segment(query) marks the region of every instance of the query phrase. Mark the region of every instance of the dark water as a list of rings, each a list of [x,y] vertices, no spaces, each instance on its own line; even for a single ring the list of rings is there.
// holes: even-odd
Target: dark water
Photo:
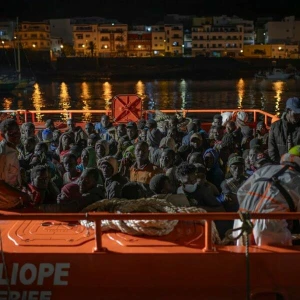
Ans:
[[[145,109],[184,109],[192,108],[196,109],[215,108],[255,108],[259,109],[280,115],[284,109],[286,99],[295,96],[299,96],[300,86],[300,80],[277,81],[275,82],[265,80],[258,82],[250,79],[206,81],[186,80],[179,79],[168,81],[162,80],[146,81],[142,81],[74,82],[41,82],[36,84],[33,89],[26,92],[21,92],[15,91],[8,95],[0,94],[1,104],[0,109],[33,109],[37,110],[50,109],[104,109],[109,108],[110,101],[115,95],[122,94],[137,94],[147,98]]]

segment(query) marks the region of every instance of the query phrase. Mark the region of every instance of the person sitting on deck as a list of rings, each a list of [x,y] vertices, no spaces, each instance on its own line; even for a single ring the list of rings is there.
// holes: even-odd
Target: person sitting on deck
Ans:
[[[31,200],[28,194],[25,193],[20,190],[21,185],[20,166],[18,158],[18,151],[16,147],[20,143],[20,139],[21,135],[19,126],[17,122],[12,119],[6,119],[0,122],[0,133],[2,139],[0,143],[0,186],[1,184],[0,193],[0,209],[10,209],[19,206],[23,203],[29,202]]]
[[[117,159],[112,156],[106,156],[99,161],[98,166],[99,166],[102,173],[105,181],[104,184],[106,196],[105,198],[109,199],[116,198],[121,198],[121,192],[123,185],[127,183],[128,181],[125,177],[121,176],[121,175],[118,171],[118,163]]]
[[[152,177],[157,174],[161,173],[165,173],[164,172],[161,168],[154,165],[149,161],[149,145],[144,141],[140,142],[138,142],[135,146],[135,156],[136,160],[134,164],[131,166],[130,171],[130,181],[140,182],[145,185],[146,188],[149,187],[149,183]],[[149,192],[151,195],[150,191],[149,189]]]
[[[169,177],[164,174],[157,174],[151,178],[149,185],[151,191],[154,193],[153,198],[164,199],[176,206],[181,207],[185,207],[190,206],[190,204],[185,194],[174,194],[173,191],[173,187],[170,182]]]
[[[66,132],[75,134],[74,135],[74,142],[76,143],[81,139],[87,139],[88,137],[88,136],[85,131],[80,127],[82,126],[76,126],[76,123],[74,119],[69,119],[67,120],[67,124],[68,130]]]
[[[101,139],[107,140],[107,141],[111,139],[111,137],[108,133],[108,131],[113,125],[110,121],[110,119],[108,115],[102,115],[101,118],[100,122],[95,123],[95,128],[96,132],[100,135]]]

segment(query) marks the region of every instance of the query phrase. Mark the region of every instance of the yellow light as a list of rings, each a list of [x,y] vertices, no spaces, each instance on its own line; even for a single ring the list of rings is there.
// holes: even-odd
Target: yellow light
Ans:
[[[240,52],[243,53],[243,49],[241,49]]]
[[[3,44],[6,42],[2,41],[2,45]]]
[[[61,50],[63,48],[65,47],[62,45],[60,45]]]
[[[278,47],[279,52],[282,48],[283,47]]]
[[[32,47],[35,48],[37,46],[34,44],[32,44]]]
[[[84,48],[85,46],[83,43],[82,47]]]

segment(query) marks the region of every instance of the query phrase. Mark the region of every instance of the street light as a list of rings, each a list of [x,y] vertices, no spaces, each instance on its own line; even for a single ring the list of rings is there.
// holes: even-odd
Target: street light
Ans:
[[[62,45],[60,45],[60,48],[63,49],[65,47]]]
[[[35,48],[36,46],[36,44],[32,44],[32,47]]]

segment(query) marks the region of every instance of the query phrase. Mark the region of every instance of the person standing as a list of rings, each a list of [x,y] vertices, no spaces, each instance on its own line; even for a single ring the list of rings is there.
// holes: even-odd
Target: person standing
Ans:
[[[11,119],[6,119],[1,122],[0,127],[0,133],[2,139],[0,143],[0,186],[1,184],[0,192],[0,209],[9,209],[14,208],[20,206],[24,203],[30,202],[30,196],[20,190],[21,184],[20,167],[18,157],[19,153],[16,146],[20,143],[21,134],[20,129],[18,124],[15,120]]]
[[[282,155],[286,153],[294,146],[300,144],[300,99],[296,97],[291,97],[286,102],[286,112],[281,119],[272,123],[269,133],[268,147],[268,151],[270,159],[275,163],[279,163]]]

